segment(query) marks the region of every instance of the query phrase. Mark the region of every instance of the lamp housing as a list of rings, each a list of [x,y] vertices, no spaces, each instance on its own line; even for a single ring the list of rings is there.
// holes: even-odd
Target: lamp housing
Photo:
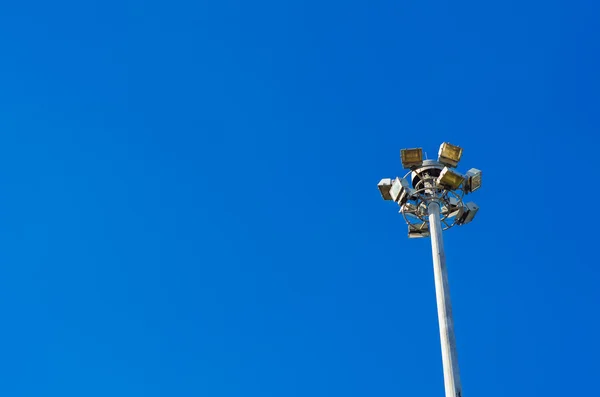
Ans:
[[[422,148],[414,148],[410,149],[401,149],[401,160],[403,168],[410,169],[419,166],[423,163],[423,153]]]
[[[392,200],[391,193],[390,195],[390,190],[392,186],[392,179],[390,178],[383,178],[378,184],[378,188],[380,192],[383,199],[386,200]]]
[[[408,200],[414,193],[413,189],[410,188],[410,184],[408,180],[398,177],[394,179],[394,180],[390,189],[390,193],[391,199],[401,205],[405,204]]]
[[[458,216],[456,223],[460,225],[464,225],[469,223],[473,220],[479,209],[479,207],[473,202],[468,202],[470,203],[466,203],[464,208],[462,212]]]
[[[409,224],[408,227],[408,237],[411,238],[422,238],[430,236],[430,233],[429,228],[427,223],[422,223],[418,224]]]
[[[439,162],[450,167],[456,167],[461,159],[463,149],[459,146],[453,145],[447,142],[443,142],[439,149],[438,156]]]
[[[457,172],[445,166],[437,180],[437,184],[443,186],[452,190],[457,190],[464,181],[464,176]]]
[[[471,168],[465,175],[465,180],[466,182],[464,186],[466,193],[471,193],[477,190],[481,187],[482,179],[482,171],[478,170],[479,169]]]
[[[460,203],[458,199],[454,197],[449,197],[447,203],[442,206],[441,213],[445,215],[449,218],[455,217],[459,214],[462,207],[459,207],[459,203]]]

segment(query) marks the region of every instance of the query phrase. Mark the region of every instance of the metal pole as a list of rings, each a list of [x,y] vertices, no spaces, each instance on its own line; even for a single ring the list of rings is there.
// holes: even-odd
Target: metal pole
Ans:
[[[440,218],[440,208],[439,203],[435,201],[431,201],[428,206],[429,221],[434,269],[436,296],[440,334],[444,376],[445,392],[446,397],[462,397],[456,346],[453,322],[448,279],[442,234],[442,228]]]

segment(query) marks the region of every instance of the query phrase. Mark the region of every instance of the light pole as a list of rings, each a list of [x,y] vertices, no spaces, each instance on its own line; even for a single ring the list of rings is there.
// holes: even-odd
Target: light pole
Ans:
[[[408,238],[431,237],[433,263],[444,378],[445,392],[446,397],[462,397],[462,391],[459,372],[449,287],[443,242],[442,231],[450,228],[455,225],[463,225],[471,222],[479,208],[472,202],[464,203],[463,196],[481,188],[481,171],[472,168],[464,176],[454,170],[462,155],[462,148],[444,142],[440,147],[437,161],[422,159],[422,148],[400,150],[403,167],[410,170],[403,178],[383,179],[379,182],[378,186],[383,198],[398,203],[400,211],[408,225]]]

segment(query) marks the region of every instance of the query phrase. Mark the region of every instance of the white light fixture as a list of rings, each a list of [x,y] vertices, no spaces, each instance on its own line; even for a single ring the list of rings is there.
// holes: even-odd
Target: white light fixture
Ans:
[[[389,192],[390,196],[393,201],[397,201],[403,188],[403,184],[402,182],[403,178],[398,178],[398,177],[393,180],[393,181]]]
[[[452,167],[456,167],[461,158],[463,149],[461,147],[453,145],[449,143],[445,142],[440,147],[438,155],[438,161],[443,164]]]
[[[413,189],[410,188],[410,183],[406,179],[397,177],[394,180],[390,189],[390,193],[391,199],[401,205],[405,204],[413,193]]]
[[[392,200],[392,198],[390,194],[390,190],[392,185],[392,179],[390,178],[383,178],[378,184],[378,188],[380,192],[383,199],[386,200]]]
[[[429,228],[427,223],[422,223],[418,224],[409,224],[408,227],[408,237],[411,238],[422,238],[430,236],[430,233]]]
[[[477,169],[473,168],[466,173],[465,178],[466,176],[465,191],[467,193],[471,193],[477,190],[481,187],[482,177],[482,171]]]
[[[423,163],[423,157],[422,148],[415,148],[411,149],[401,149],[401,158],[402,164],[405,169],[408,169],[419,166]]]
[[[438,184],[451,189],[451,190],[455,190],[463,183],[464,179],[462,175],[455,171],[454,171],[447,167],[444,167],[437,180],[437,184]]]
[[[454,197],[449,197],[446,204],[443,206],[441,212],[449,218],[455,217],[459,214],[461,207],[459,207],[459,203],[460,203],[458,199]]]
[[[460,225],[464,225],[469,223],[472,221],[479,209],[479,208],[475,203],[471,202],[467,203],[466,202],[464,209],[461,214],[460,213],[456,222]]]

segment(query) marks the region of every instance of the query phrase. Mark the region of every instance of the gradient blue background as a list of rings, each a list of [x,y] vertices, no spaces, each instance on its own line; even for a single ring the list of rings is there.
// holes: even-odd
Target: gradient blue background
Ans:
[[[442,140],[460,144],[466,149],[460,169],[484,169],[484,188],[473,197],[482,208],[474,224],[445,233],[464,396],[596,396],[600,349],[597,216],[600,84],[600,6],[595,1],[368,1],[216,1],[83,1],[23,1],[1,6],[0,18],[0,396],[205,396],[210,397],[443,396],[443,384],[429,240],[409,241],[397,207],[380,199],[376,186],[380,178],[401,175],[399,148],[421,146],[433,158]]]

